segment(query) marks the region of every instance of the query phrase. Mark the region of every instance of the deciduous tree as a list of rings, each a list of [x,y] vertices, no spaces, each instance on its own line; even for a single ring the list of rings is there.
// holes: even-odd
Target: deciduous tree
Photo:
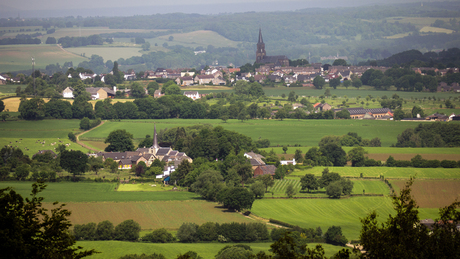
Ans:
[[[109,135],[105,140],[104,143],[109,143],[109,147],[108,145],[105,149],[106,152],[116,151],[117,152],[133,151],[134,150],[134,146],[132,142],[133,136],[132,134],[128,132],[124,129],[117,129],[119,130],[112,131]]]

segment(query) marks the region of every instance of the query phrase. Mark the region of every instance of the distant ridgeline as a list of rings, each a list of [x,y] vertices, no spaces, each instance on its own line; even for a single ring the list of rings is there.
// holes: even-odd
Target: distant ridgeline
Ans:
[[[444,123],[437,122],[433,123],[419,124],[415,129],[409,128],[405,130],[400,134],[398,135],[397,140],[396,147],[460,147],[460,124]]]

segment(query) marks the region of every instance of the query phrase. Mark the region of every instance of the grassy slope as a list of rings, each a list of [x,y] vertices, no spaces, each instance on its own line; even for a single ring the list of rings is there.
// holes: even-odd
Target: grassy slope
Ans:
[[[324,233],[331,226],[341,226],[344,234],[348,239],[358,239],[361,227],[360,218],[364,217],[369,213],[374,210],[382,217],[378,217],[383,221],[388,215],[393,213],[392,206],[390,198],[376,197],[356,197],[347,199],[291,199],[287,200],[281,199],[276,199],[256,200],[252,208],[252,212],[258,216],[266,218],[271,218],[279,220],[303,227],[312,228],[321,227]],[[421,209],[421,218],[436,218],[437,209]]]
[[[102,126],[82,136],[82,139],[94,140],[95,139],[103,139],[112,131],[118,129],[125,129],[134,135],[134,138],[142,139],[147,134],[152,134],[153,130],[153,122],[155,122],[158,130],[180,126],[188,126],[198,124],[212,124],[214,127],[220,125],[226,129],[236,131],[245,135],[250,136],[253,140],[269,138],[271,145],[290,145],[299,144],[303,146],[316,146],[322,137],[329,135],[343,135],[349,132],[356,132],[363,138],[370,139],[378,136],[381,138],[382,146],[389,146],[395,143],[397,135],[407,128],[417,126],[413,124],[401,122],[387,121],[338,120],[275,120],[252,120],[243,122],[236,120],[230,120],[224,123],[220,120],[212,120],[208,119],[198,120],[172,119],[165,120],[136,120],[134,121],[124,120],[120,122],[107,122]],[[283,131],[283,135],[278,133]]]
[[[140,254],[144,253],[148,255],[155,253],[162,253],[167,259],[176,258],[178,254],[183,254],[189,251],[195,251],[197,254],[205,259],[212,258],[217,254],[220,249],[227,245],[231,245],[233,244],[211,243],[199,243],[195,244],[183,243],[158,244],[148,243],[138,243],[114,241],[80,241],[76,244],[85,248],[83,249],[95,249],[101,253],[87,258],[101,259],[105,258],[110,259],[119,257],[128,254]],[[242,243],[251,246],[254,254],[258,253],[260,251],[268,252],[271,243]],[[321,244],[325,251],[325,254],[328,258],[343,247],[334,246],[327,244]],[[309,244],[307,248],[314,248],[315,244]]]

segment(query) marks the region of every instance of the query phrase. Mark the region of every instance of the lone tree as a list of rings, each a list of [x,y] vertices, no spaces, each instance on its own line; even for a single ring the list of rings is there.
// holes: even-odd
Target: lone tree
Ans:
[[[0,248],[2,252],[2,258],[82,258],[97,253],[93,248],[92,250],[80,251],[83,247],[75,246],[76,241],[69,231],[71,224],[68,218],[71,212],[63,208],[63,204],[53,208],[50,212],[42,207],[43,197],[38,197],[38,194],[45,189],[46,185],[42,182],[37,182],[32,185],[32,190],[31,197],[25,199],[20,195],[14,191],[11,187],[0,189],[0,234]]]
[[[125,130],[123,129],[117,129],[119,130],[112,131],[109,135],[105,140],[104,143],[109,143],[109,147],[108,145],[105,149],[106,152],[116,151],[119,152],[132,151],[134,150],[134,146],[132,141],[133,137],[133,135]]]
[[[311,192],[312,190],[316,190],[319,186],[318,182],[316,178],[313,174],[306,174],[305,176],[301,178],[301,190],[303,190],[307,189],[308,192]]]
[[[61,152],[60,157],[60,166],[64,169],[73,174],[73,176],[81,174],[85,172],[87,167],[88,160],[88,156],[84,153],[81,151],[69,151],[65,150]]]

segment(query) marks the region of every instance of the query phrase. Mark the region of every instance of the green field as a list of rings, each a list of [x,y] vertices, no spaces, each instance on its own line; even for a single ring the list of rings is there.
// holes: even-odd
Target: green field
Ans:
[[[36,153],[40,150],[54,150],[60,144],[70,144],[67,149],[80,150],[84,152],[88,152],[88,149],[84,148],[77,144],[70,141],[67,136],[69,132],[73,132],[76,134],[80,131],[74,131],[79,128],[80,120],[43,120],[41,121],[15,121],[4,123],[0,123],[0,146],[2,147],[8,145],[15,147],[19,147],[23,152],[25,154],[30,156]]]
[[[168,259],[176,258],[178,254],[183,254],[189,251],[195,251],[197,254],[205,259],[212,258],[226,245],[233,245],[230,243],[197,243],[193,244],[187,243],[172,243],[166,244],[144,243],[125,242],[117,241],[80,241],[76,244],[86,249],[94,249],[102,253],[87,257],[93,259],[111,259],[120,257],[127,254],[140,254],[144,253],[148,255],[155,253],[161,253]],[[267,254],[270,247],[271,243],[240,243],[243,244],[248,245],[252,248],[254,255],[260,251],[265,251]],[[344,248],[327,244],[321,244],[325,251],[325,255],[329,258],[339,250]],[[313,248],[317,245],[312,243],[307,246],[309,248]]]
[[[161,36],[156,39],[152,40],[160,45],[166,42],[170,45],[180,45],[194,47],[201,46],[206,47],[211,44],[216,47],[237,47],[238,42],[233,41],[228,39],[213,31],[201,30],[191,32],[183,33],[176,33],[168,35]],[[173,41],[168,40],[170,36],[174,36]],[[164,40],[162,41],[158,40]]]
[[[409,179],[410,176],[416,176],[416,179],[460,179],[460,169],[456,168],[414,168],[410,167],[406,168],[388,167],[329,167],[329,171],[338,173],[342,176],[349,177],[360,177],[361,172],[364,177],[378,177],[382,174],[385,178],[398,179]],[[296,176],[300,177],[306,174],[313,174],[320,177],[325,167],[313,167],[312,169],[295,171],[288,176]]]
[[[292,224],[307,228],[315,228],[320,226],[324,234],[330,226],[341,226],[343,232],[348,240],[352,240],[358,239],[361,228],[360,218],[362,218],[374,210],[381,216],[379,218],[382,222],[389,214],[393,214],[391,199],[382,197],[352,197],[354,198],[342,199],[269,199],[257,200],[254,204],[251,211],[256,215],[265,218],[271,218]],[[420,218],[436,218],[437,214],[437,209],[421,209]]]
[[[371,139],[378,136],[381,139],[382,145],[388,147],[396,142],[397,135],[407,128],[416,126],[418,124],[393,121],[374,121],[352,120],[299,120],[287,119],[282,121],[278,120],[251,120],[243,122],[236,120],[229,120],[225,123],[220,120],[203,119],[199,120],[175,119],[168,119],[164,120],[123,120],[119,122],[108,122],[101,126],[81,136],[81,140],[103,140],[111,132],[117,129],[125,129],[132,134],[139,140],[144,138],[146,134],[153,134],[153,123],[155,122],[157,126],[157,130],[182,126],[189,126],[199,124],[210,124],[214,126],[220,125],[226,129],[238,132],[248,136],[255,140],[261,138],[270,140],[271,146],[282,145],[290,145],[299,144],[303,146],[316,146],[322,137],[329,135],[343,135],[349,132],[355,132],[364,139]]]
[[[71,182],[61,182],[57,183],[47,183],[47,187],[40,195],[45,198],[45,202],[52,202],[57,201],[67,203],[71,202],[75,203],[84,202],[123,202],[146,201],[176,201],[196,199],[200,199],[198,195],[190,192],[182,191],[147,192],[118,192],[114,189],[117,187],[117,183],[93,183],[79,182],[75,183]],[[28,196],[31,190],[32,182],[0,182],[0,188],[12,187],[20,194],[24,197]]]
[[[171,190],[175,187],[170,185],[168,186],[162,186],[161,184],[155,183],[146,183],[142,184],[120,184],[117,191],[120,192],[139,192],[137,191],[146,192],[150,192],[169,191]]]
[[[31,57],[35,57],[35,69],[39,68],[44,69],[47,65],[58,63],[62,65],[66,62],[72,61],[76,65],[83,61],[86,61],[87,59],[77,55],[64,51],[56,45],[41,44],[39,45],[4,45],[0,46],[0,72],[5,72],[32,69]]]
[[[301,192],[301,185],[299,177],[287,177],[282,180],[275,180],[274,186],[268,188],[268,193],[265,194],[265,197],[287,197],[285,193],[286,192],[286,188],[289,184],[293,184],[297,194],[293,197],[328,197],[325,192],[325,189],[322,189],[316,192],[309,193],[305,191]],[[355,194],[363,194],[364,189],[366,194],[382,194],[386,195],[389,194],[389,189],[387,185],[383,181],[377,180],[359,180],[353,179],[354,186],[352,193]],[[269,193],[272,191],[273,195]]]

